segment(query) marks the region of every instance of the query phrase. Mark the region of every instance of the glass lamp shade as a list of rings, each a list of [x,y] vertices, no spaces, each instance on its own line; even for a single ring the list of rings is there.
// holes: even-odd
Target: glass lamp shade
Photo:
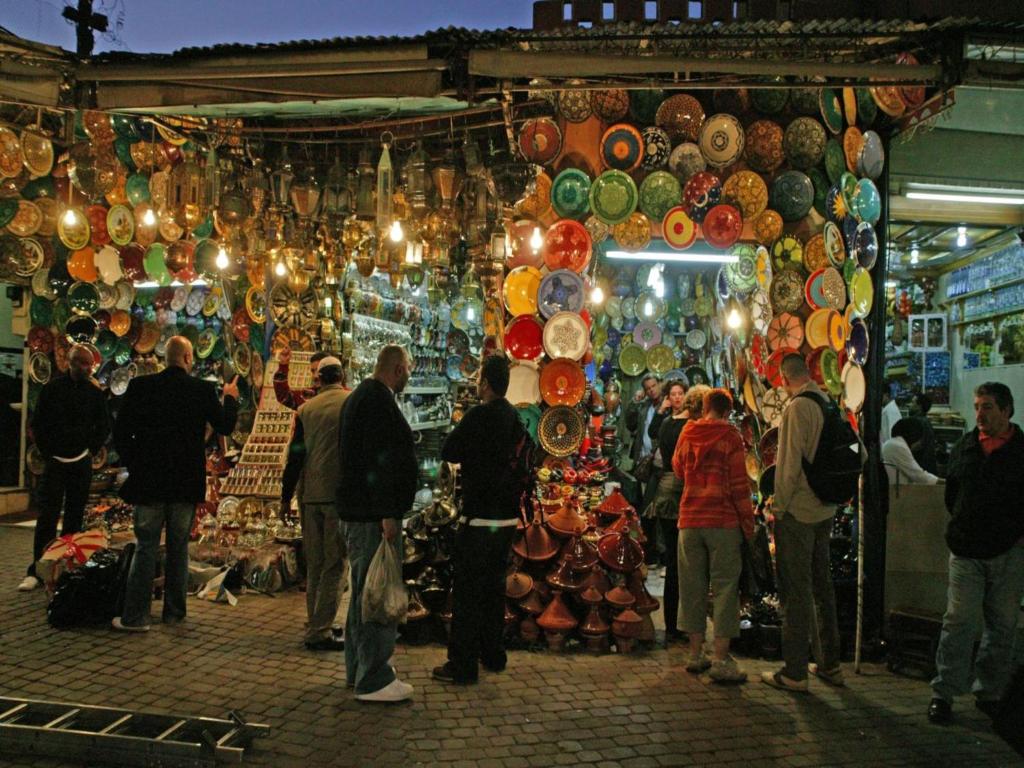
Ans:
[[[297,214],[303,218],[309,218],[315,214],[321,197],[321,187],[311,170],[307,170],[296,176],[291,185],[289,194],[292,205]]]
[[[242,189],[247,194],[252,207],[253,215],[259,217],[265,209],[269,195],[269,181],[265,171],[261,165],[257,164],[251,172],[245,175],[242,181]]]
[[[192,158],[179,164],[171,172],[169,184],[169,206],[176,222],[179,226],[191,229],[200,222],[202,215],[202,195],[203,179],[201,167]]]
[[[377,168],[376,191],[376,222],[378,229],[382,231],[391,226],[393,219],[394,172],[388,143],[382,145],[381,155]]]
[[[355,214],[361,219],[374,219],[376,215],[376,209],[374,203],[374,193],[375,173],[370,161],[370,151],[368,147],[364,147],[360,152],[360,158],[357,170],[356,207]]]
[[[288,207],[290,191],[295,176],[286,149],[282,153],[280,165],[270,174],[270,188],[274,204],[278,207]]]
[[[405,196],[410,210],[417,216],[421,215],[427,210],[427,166],[430,159],[419,142],[416,148],[406,163],[405,168],[406,181],[405,190]]]
[[[347,174],[339,159],[337,159],[328,172],[326,182],[321,193],[321,210],[323,214],[332,217],[346,217],[351,211],[351,196],[347,180]]]

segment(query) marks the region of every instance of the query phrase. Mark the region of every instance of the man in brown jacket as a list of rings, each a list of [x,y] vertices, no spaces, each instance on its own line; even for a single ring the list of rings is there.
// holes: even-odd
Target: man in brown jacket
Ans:
[[[811,489],[803,468],[803,461],[813,462],[824,424],[823,408],[814,399],[825,401],[827,397],[810,377],[804,358],[796,353],[784,358],[781,368],[785,388],[791,398],[785,410],[780,424],[773,505],[777,566],[783,614],[782,649],[785,664],[780,671],[762,673],[762,681],[776,688],[807,692],[809,644],[812,626],[816,626],[816,665],[810,665],[810,671],[831,685],[843,686],[843,676],[839,661],[840,648],[835,599],[829,564],[830,538],[835,505],[821,502]]]

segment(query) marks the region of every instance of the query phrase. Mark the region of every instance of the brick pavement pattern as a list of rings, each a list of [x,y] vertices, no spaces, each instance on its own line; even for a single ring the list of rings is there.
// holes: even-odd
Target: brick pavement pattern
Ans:
[[[237,607],[190,600],[188,623],[175,627],[154,626],[149,634],[127,635],[100,628],[56,631],[46,623],[44,592],[17,593],[32,532],[0,526],[0,692],[6,695],[217,717],[237,708],[251,721],[271,724],[271,736],[256,741],[244,764],[277,768],[324,766],[452,766],[456,768],[515,768],[586,765],[602,768],[676,766],[1012,766],[1024,761],[992,733],[988,720],[965,701],[951,727],[930,726],[923,715],[931,693],[925,682],[893,676],[882,667],[871,665],[858,677],[847,664],[847,689],[832,689],[812,679],[810,695],[786,694],[752,680],[775,663],[745,661],[752,681],[740,687],[720,687],[685,673],[685,651],[678,646],[625,656],[510,652],[509,670],[502,674],[483,673],[479,686],[449,686],[430,680],[430,669],[445,660],[442,646],[399,647],[395,660],[401,677],[416,686],[414,702],[390,706],[359,704],[345,687],[342,653],[308,652],[303,646],[304,599],[297,591],[272,597],[245,594]],[[0,765],[52,768],[62,763],[28,756],[0,755]]]

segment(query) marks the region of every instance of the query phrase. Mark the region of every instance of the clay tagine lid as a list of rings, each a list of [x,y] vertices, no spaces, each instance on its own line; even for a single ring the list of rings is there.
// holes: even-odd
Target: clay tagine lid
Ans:
[[[643,561],[644,556],[642,547],[637,541],[633,540],[627,532],[623,531],[604,535],[598,542],[598,551],[601,561],[610,569],[621,572],[628,573],[638,568]]]
[[[579,596],[582,601],[590,605],[598,605],[605,599],[601,592],[593,586],[588,586],[581,592]]]
[[[567,632],[577,626],[578,621],[568,609],[562,600],[560,591],[555,590],[553,599],[544,611],[537,619],[537,623],[543,630],[555,632]]]
[[[569,502],[560,505],[558,511],[546,520],[547,527],[555,533],[564,536],[573,536],[583,532],[587,526],[587,521],[578,511],[573,503]]]
[[[647,589],[640,570],[637,570],[629,575],[629,590],[636,599],[635,608],[636,612],[642,615],[652,613],[660,608],[660,602],[651,595]]]
[[[606,592],[604,598],[610,605],[616,608],[627,608],[635,604],[636,600],[635,596],[625,587],[620,585]]]
[[[512,547],[515,553],[528,560],[542,562],[550,559],[556,555],[559,548],[558,543],[536,517],[517,538]]]
[[[519,601],[519,607],[529,615],[537,615],[543,612],[544,605],[540,595],[535,587],[529,593],[524,600]]]
[[[574,571],[581,572],[589,572],[592,567],[598,563],[598,553],[595,545],[580,535],[575,535],[563,548],[563,553],[567,556]]]
[[[582,625],[580,625],[580,631],[584,636],[597,637],[607,634],[610,629],[608,623],[604,621],[596,604],[592,604],[589,612]]]
[[[613,632],[616,636],[626,638],[636,638],[640,633],[643,620],[641,616],[631,609],[626,609],[613,620],[612,627]]]
[[[520,571],[516,571],[506,577],[505,595],[509,598],[515,600],[519,600],[523,598],[530,592],[533,587],[533,580],[531,576]]]
[[[583,588],[592,587],[598,591],[602,595],[606,594],[611,588],[611,583],[603,568],[595,564],[587,575],[583,580],[582,585]]]
[[[546,579],[547,583],[557,590],[569,592],[576,592],[581,586],[581,582],[576,580],[568,557],[563,557],[557,566],[547,574]]]
[[[627,509],[632,510],[633,508],[619,490],[615,489],[603,502],[597,506],[596,511],[602,514],[612,516],[619,516],[625,513]]]

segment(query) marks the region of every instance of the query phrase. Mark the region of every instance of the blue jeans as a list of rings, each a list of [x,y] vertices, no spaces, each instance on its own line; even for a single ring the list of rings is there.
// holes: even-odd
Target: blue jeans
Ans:
[[[188,581],[188,543],[196,506],[190,503],[137,504],[134,509],[134,528],[137,541],[137,547],[128,575],[122,621],[125,626],[137,626],[149,624],[154,579],[162,529],[166,524],[164,597],[162,618],[166,623],[185,619]]]
[[[350,600],[346,623],[345,661],[347,682],[354,687],[357,694],[372,693],[390,684],[395,678],[395,674],[389,663],[394,650],[397,634],[397,625],[362,621],[362,595],[370,563],[382,540],[381,522],[357,522],[341,521],[348,549],[350,568]],[[402,537],[400,533],[391,544],[402,553]]]
[[[948,600],[936,657],[937,674],[931,684],[935,696],[950,702],[958,695],[973,692],[979,700],[999,700],[1002,696],[1011,676],[1015,634],[1024,595],[1024,547],[1014,546],[1007,553],[988,559],[974,559],[950,555]],[[972,650],[980,629],[981,643],[972,669]]]

